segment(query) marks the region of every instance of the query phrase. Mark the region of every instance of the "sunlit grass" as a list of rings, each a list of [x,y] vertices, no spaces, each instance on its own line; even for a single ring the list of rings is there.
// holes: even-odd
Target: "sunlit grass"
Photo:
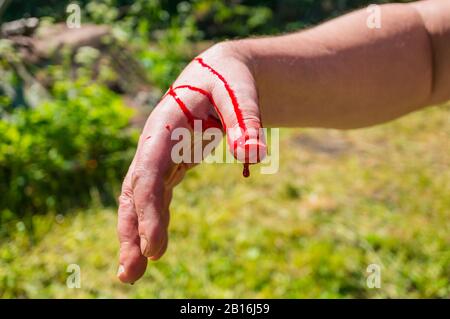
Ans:
[[[427,109],[388,124],[368,129],[344,132],[328,130],[287,130],[282,132],[280,172],[275,175],[260,175],[253,166],[251,179],[242,179],[240,165],[203,165],[194,169],[175,193],[172,208],[169,249],[161,260],[150,264],[144,278],[133,286],[120,284],[116,278],[118,244],[115,232],[116,210],[99,208],[58,217],[47,215],[35,217],[35,243],[31,242],[22,224],[18,223],[16,234],[0,244],[0,297],[122,297],[156,298],[207,297],[288,297],[450,297],[450,107]],[[367,266],[373,263],[381,265],[381,289],[370,289],[366,287]],[[81,266],[81,289],[70,289],[66,287],[67,266],[73,263]]]

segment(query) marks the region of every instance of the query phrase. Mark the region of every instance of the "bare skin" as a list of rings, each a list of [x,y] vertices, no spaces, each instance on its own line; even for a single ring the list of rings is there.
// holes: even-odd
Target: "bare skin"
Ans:
[[[346,129],[370,126],[388,121],[424,107],[444,102],[450,99],[450,0],[430,0],[406,4],[393,4],[381,6],[382,29],[369,29],[366,24],[369,13],[364,10],[357,11],[308,30],[284,36],[226,42],[215,45],[199,56],[228,80],[237,98],[251,142],[255,140],[255,130],[261,127],[261,118],[266,126],[289,127],[313,127]],[[126,283],[135,282],[144,274],[148,260],[160,259],[167,248],[168,239],[169,207],[173,189],[182,179],[190,165],[175,165],[169,156],[174,142],[170,140],[170,128],[183,127],[189,128],[189,123],[173,98],[165,96],[149,117],[140,139],[137,151],[123,184],[118,217],[118,234],[120,242],[119,279]],[[228,92],[219,78],[194,61],[189,64],[173,85],[194,85],[209,93],[217,104],[218,113],[206,96],[186,89],[178,89],[177,94],[196,117],[203,118],[221,113],[224,125],[230,129],[238,124]],[[228,141],[231,145],[236,136],[228,136]]]

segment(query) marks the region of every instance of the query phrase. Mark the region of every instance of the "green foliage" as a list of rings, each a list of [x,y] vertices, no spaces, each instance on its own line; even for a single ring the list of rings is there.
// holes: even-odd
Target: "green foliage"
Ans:
[[[181,28],[175,24],[162,33],[157,41],[157,45],[149,47],[141,43],[140,48],[137,55],[142,64],[146,69],[153,84],[163,90],[167,89],[173,82],[188,62],[190,57],[187,53],[190,46],[188,40],[190,36],[196,32],[195,27],[189,21]]]
[[[165,256],[159,262],[150,262],[145,276],[133,286],[119,283],[116,277],[118,245],[116,238],[117,209],[92,209],[62,216],[50,214],[33,216],[35,240],[31,241],[28,230],[30,226],[19,222],[12,224],[11,241],[0,241],[0,297],[47,298],[348,298],[448,298],[450,294],[450,178],[448,145],[450,111],[450,107],[430,109],[410,115],[393,123],[368,129],[345,132],[304,129],[281,132],[281,156],[280,171],[275,175],[261,175],[257,166],[252,167],[251,179],[242,179],[242,165],[202,165],[189,172],[185,180],[176,188],[172,204],[169,246]],[[68,264],[77,263],[81,269],[81,289],[69,289],[66,285]],[[371,263],[381,266],[381,289],[371,289],[366,286],[367,268]],[[331,145],[340,151],[329,151]]]
[[[0,135],[2,139],[0,146],[0,206],[4,210],[9,210],[20,216],[33,212],[60,211],[72,207],[89,204],[92,190],[98,190],[102,199],[111,202],[113,194],[117,192],[119,182],[123,176],[130,159],[131,153],[135,146],[135,134],[126,129],[130,116],[130,110],[122,105],[120,98],[105,88],[96,84],[88,84],[80,80],[75,82],[67,81],[56,82],[53,92],[54,100],[47,102],[35,109],[19,108],[4,116],[0,123]]]
[[[17,106],[21,101],[22,103],[20,94],[21,92],[20,86],[21,82],[14,69],[13,66],[20,62],[20,60],[15,53],[13,46],[11,41],[6,39],[0,39],[0,119],[2,114],[8,110],[11,110],[13,106]]]
[[[324,20],[373,3],[410,2],[414,0],[349,0],[343,1],[319,0],[187,0],[77,0],[82,8],[84,22],[104,23],[116,26],[121,25],[134,30],[141,28],[145,24],[146,32],[150,37],[152,32],[169,28],[172,19],[184,16],[191,16],[206,38],[224,38],[257,34],[281,32],[300,28],[320,22]],[[33,0],[31,1],[13,1],[5,14],[5,20],[19,19],[24,16],[51,16],[58,21],[64,21],[67,15],[65,11],[67,3],[56,0]]]
[[[242,181],[239,165],[203,165],[201,175],[194,168],[174,193],[169,250],[162,260],[151,264],[143,280],[133,286],[119,284],[115,276],[118,245],[115,237],[116,209],[96,210],[97,203],[113,203],[135,148],[137,136],[128,124],[132,112],[104,85],[117,77],[106,62],[96,70],[91,66],[101,57],[100,51],[83,47],[72,57],[69,51],[58,64],[31,66],[33,73],[49,81],[50,100],[34,108],[27,107],[21,81],[16,72],[21,62],[8,40],[0,40],[0,239],[0,297],[172,297],[289,297],[448,297],[450,272],[449,237],[450,185],[448,144],[449,109],[427,110],[384,126],[351,132],[296,130],[282,133],[280,172],[275,176],[258,174],[256,165],[249,180]],[[191,0],[79,0],[82,10],[82,23],[92,22],[111,25],[115,37],[127,45],[143,64],[155,85],[165,91],[189,60],[192,41],[238,37],[298,29],[371,3],[384,3],[393,1],[350,0],[342,1],[318,0]],[[6,21],[29,16],[49,17],[57,23],[66,20],[66,2],[57,0],[12,1],[5,15]],[[371,262],[382,266],[382,289],[367,289],[366,268]],[[67,289],[67,266],[72,263],[80,264],[82,273],[82,289]],[[78,213],[61,215],[65,210],[87,205],[91,207]],[[80,66],[74,78],[69,65],[71,57]],[[339,146],[336,153],[325,151],[334,141]]]
[[[266,25],[271,21],[272,15],[272,11],[269,7],[255,5],[253,6],[244,5],[245,1],[240,1],[202,0],[198,1],[192,1],[193,10],[199,29],[203,31],[208,37],[242,37],[257,33],[267,32],[269,29]]]

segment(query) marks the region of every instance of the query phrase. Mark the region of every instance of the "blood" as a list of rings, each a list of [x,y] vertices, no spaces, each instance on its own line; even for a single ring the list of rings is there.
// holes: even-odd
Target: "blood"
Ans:
[[[203,129],[213,128],[217,128],[221,129],[222,127],[220,122],[214,117],[210,116],[206,119],[197,118],[191,113],[185,104],[178,96],[175,91],[176,89],[187,88],[193,91],[198,92],[207,96],[215,107],[218,109],[212,98],[212,96],[207,92],[199,88],[191,86],[185,85],[187,86],[180,86],[173,88],[171,87],[166,95],[171,95],[177,103],[182,111],[186,117],[191,128],[194,128],[194,120],[201,120]]]
[[[250,175],[249,165],[248,163],[244,163],[243,166],[243,173],[242,173],[245,178],[248,178]]]
[[[171,129],[170,125],[166,125],[165,128],[170,132]]]
[[[189,111],[187,107],[182,100],[178,97],[176,93],[173,89],[174,88],[170,87],[168,94],[172,96],[179,106],[182,111],[186,117],[190,126],[193,127],[194,127],[194,118],[190,111]]]
[[[195,60],[203,67],[207,69],[213,74],[218,77],[221,82],[223,83],[226,90],[231,100],[239,127],[245,132],[246,130],[246,126],[244,122],[242,113],[239,107],[239,104],[236,97],[234,92],[224,77],[217,71],[212,67],[206,63],[204,61],[201,57],[197,57]]]
[[[234,92],[224,77],[217,71],[212,67],[203,61],[205,60],[199,57],[195,59],[202,67],[208,69],[212,73],[219,78],[219,80],[223,83],[226,90],[231,100],[233,106],[237,121],[242,133],[243,133],[241,137],[234,141],[233,147],[236,154],[237,147],[240,146],[245,145],[245,143],[248,139],[247,128],[245,124],[241,110],[240,110],[238,101]],[[249,164],[244,162],[243,167],[243,177],[249,177],[250,175]],[[245,149],[247,155],[247,146]],[[257,156],[259,159],[259,151]]]
[[[216,118],[210,116],[205,120],[201,118],[204,130],[212,127],[221,128],[226,132],[226,124],[220,111],[211,94],[205,90],[191,85],[181,85],[174,88],[171,86],[163,98],[164,98],[168,95],[172,96],[186,117],[189,124],[193,129],[194,125],[194,120],[198,120],[198,118],[194,117],[185,104],[178,96],[175,91],[179,89],[188,89],[206,96],[214,108],[220,120],[220,124]],[[246,155],[250,148],[245,143],[249,138],[244,120],[235,93],[224,77],[215,69],[204,61],[201,57],[197,57],[195,60],[204,68],[211,72],[214,75],[222,82],[230,98],[237,121],[242,135],[233,142],[233,149],[236,155],[237,147],[244,147]],[[243,165],[243,177],[250,177],[249,163],[247,163],[248,160],[246,156],[246,161]],[[259,161],[259,149],[257,149],[257,157]],[[166,129],[170,130],[170,127],[166,126]],[[259,135],[258,137],[258,143],[259,141]]]
[[[202,89],[194,86],[188,85],[181,85],[174,88],[173,87],[173,91],[177,90],[178,89],[184,89],[182,88],[188,89],[192,91],[197,92],[207,97],[210,102],[213,106],[220,119],[223,128],[226,132],[226,125],[221,112],[220,111],[211,94],[205,90]]]

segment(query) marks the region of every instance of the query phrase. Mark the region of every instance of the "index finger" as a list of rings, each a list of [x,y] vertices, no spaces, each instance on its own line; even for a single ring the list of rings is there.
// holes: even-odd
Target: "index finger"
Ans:
[[[152,113],[146,123],[136,155],[136,161],[134,169],[131,176],[133,195],[136,213],[138,217],[138,229],[140,240],[140,246],[142,255],[151,258],[157,256],[167,241],[167,230],[169,217],[168,206],[164,202],[164,194],[171,190],[165,189],[170,186],[165,184],[165,178],[174,166],[175,166],[171,158],[171,152],[174,141],[171,140],[171,129],[175,127],[183,127],[187,128],[189,126],[187,120],[181,112],[176,107],[172,107],[174,102],[169,99],[164,99]]]
[[[134,167],[134,159],[124,180],[121,194],[119,198],[118,221],[117,228],[117,232],[120,244],[119,263],[118,277],[122,282],[131,283],[135,281],[141,277],[145,271],[147,264],[147,258],[142,255],[140,249],[140,241],[138,231],[138,223],[134,205],[131,183],[131,173]]]

